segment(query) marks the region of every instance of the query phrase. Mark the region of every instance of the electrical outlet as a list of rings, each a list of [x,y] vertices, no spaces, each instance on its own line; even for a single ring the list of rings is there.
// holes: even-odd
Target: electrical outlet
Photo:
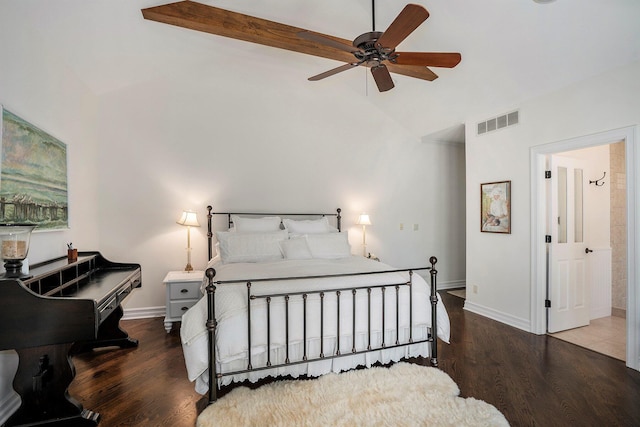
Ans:
[[[419,224],[413,224],[413,231],[418,231],[419,229]]]
[[[405,224],[401,223],[399,225],[399,230],[402,230],[400,231],[404,230],[404,225]]]
[[[478,287],[477,285],[473,285],[472,288],[473,293],[476,294],[478,293]]]

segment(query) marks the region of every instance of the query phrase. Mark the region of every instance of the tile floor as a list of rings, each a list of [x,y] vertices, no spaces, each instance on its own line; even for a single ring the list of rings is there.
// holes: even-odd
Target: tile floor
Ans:
[[[626,319],[612,316],[591,320],[589,325],[582,327],[556,333],[549,335],[609,356],[624,361],[626,357]]]

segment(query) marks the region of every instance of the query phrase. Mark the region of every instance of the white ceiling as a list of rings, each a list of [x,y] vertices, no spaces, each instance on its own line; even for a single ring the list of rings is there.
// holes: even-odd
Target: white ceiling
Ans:
[[[248,72],[262,73],[266,79],[288,79],[293,91],[297,85],[316,85],[318,91],[335,91],[335,99],[360,94],[419,136],[450,128],[478,115],[491,117],[517,107],[522,101],[617,67],[640,60],[640,0],[561,0],[545,5],[529,0],[438,0],[416,1],[428,9],[431,16],[398,47],[399,51],[456,51],[462,54],[462,62],[454,69],[432,68],[441,77],[432,83],[393,74],[396,88],[381,95],[365,83],[366,70],[362,68],[348,71],[319,82],[308,82],[305,78],[339,65],[333,61],[251,44],[144,20],[139,9],[166,3],[161,0],[0,0],[0,25],[3,19],[19,19],[28,31],[39,34],[50,53],[61,60],[98,96],[148,81],[198,78],[197,70],[221,68],[231,61],[246,66]],[[202,0],[207,4],[348,39],[371,30],[371,2],[367,0],[266,0],[262,1]],[[399,0],[384,0],[376,5],[376,30],[383,31],[407,3]]]

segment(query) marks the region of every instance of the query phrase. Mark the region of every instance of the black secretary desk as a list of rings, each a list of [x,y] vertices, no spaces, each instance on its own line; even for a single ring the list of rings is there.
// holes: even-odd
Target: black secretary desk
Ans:
[[[75,369],[71,360],[71,355],[103,347],[116,346],[122,348],[138,346],[137,340],[131,338],[118,326],[123,314],[121,303],[134,289],[141,286],[141,268],[139,264],[119,263],[108,261],[98,252],[80,252],[76,261],[71,262],[65,257],[55,259],[31,266],[29,277],[17,279],[0,278],[0,350],[15,349],[19,358],[19,364],[13,383],[13,389],[21,396],[21,405],[3,426],[96,426],[100,419],[100,415],[85,408],[68,394],[68,388],[75,375]]]

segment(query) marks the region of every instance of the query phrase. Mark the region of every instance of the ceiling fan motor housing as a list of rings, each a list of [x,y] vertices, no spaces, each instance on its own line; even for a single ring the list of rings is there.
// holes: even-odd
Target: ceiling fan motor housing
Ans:
[[[386,60],[392,60],[395,58],[394,49],[385,48],[377,44],[377,40],[382,36],[382,32],[374,31],[365,33],[357,37],[353,42],[353,46],[361,50],[353,52],[358,61],[365,62],[370,66],[376,66]]]

